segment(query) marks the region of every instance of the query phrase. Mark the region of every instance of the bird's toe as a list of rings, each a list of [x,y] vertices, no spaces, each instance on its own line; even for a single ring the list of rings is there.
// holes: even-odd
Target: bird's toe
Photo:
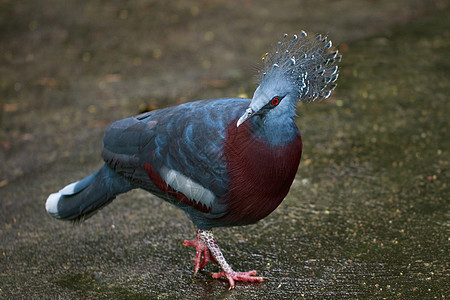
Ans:
[[[235,281],[247,281],[251,282],[258,281],[264,281],[265,277],[255,276],[257,273],[256,269],[251,271],[243,272],[234,272],[236,271],[228,272],[220,272],[214,273],[213,272],[212,277],[216,279],[219,278],[224,277],[228,280],[230,285],[230,289],[234,288],[235,284]]]
[[[199,271],[205,267],[209,261],[216,263],[216,261],[212,255],[206,244],[200,239],[196,238],[196,240],[185,240],[183,243],[184,246],[192,246],[196,247],[195,265],[194,270],[194,276],[196,275],[198,271]]]

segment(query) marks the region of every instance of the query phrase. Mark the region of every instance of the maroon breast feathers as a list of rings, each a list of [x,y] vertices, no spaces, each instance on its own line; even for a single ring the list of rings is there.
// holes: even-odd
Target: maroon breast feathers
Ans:
[[[302,143],[300,134],[287,144],[280,146],[272,146],[261,139],[255,138],[249,128],[248,124],[244,123],[240,126],[230,125],[227,131],[227,142],[224,146],[224,152],[230,177],[229,190],[223,199],[227,205],[229,213],[221,220],[228,225],[242,225],[254,223],[270,214],[282,201],[287,194],[294,179],[301,159]]]

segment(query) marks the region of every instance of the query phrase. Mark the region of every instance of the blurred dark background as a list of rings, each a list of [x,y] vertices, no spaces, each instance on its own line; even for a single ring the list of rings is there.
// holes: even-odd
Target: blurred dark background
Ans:
[[[0,6],[0,296],[10,297],[145,298],[203,297],[207,298],[284,297],[411,297],[448,298],[448,109],[449,39],[448,2],[439,0],[407,0],[221,1],[22,1],[2,0]],[[138,191],[123,196],[83,225],[75,226],[49,219],[43,206],[47,195],[89,174],[100,166],[101,139],[106,127],[115,120],[150,110],[199,99],[240,96],[251,97],[261,56],[285,33],[293,34],[301,31],[327,34],[344,56],[337,90],[330,100],[315,104],[299,105],[298,125],[303,134],[305,151],[297,178],[287,199],[275,213],[258,224],[243,228],[218,230],[218,240],[235,269],[256,268],[272,280],[261,284],[241,284],[232,292],[226,291],[226,282],[209,278],[214,266],[193,278],[192,249],[184,249],[179,241],[194,235],[187,218],[174,208],[153,197]]]

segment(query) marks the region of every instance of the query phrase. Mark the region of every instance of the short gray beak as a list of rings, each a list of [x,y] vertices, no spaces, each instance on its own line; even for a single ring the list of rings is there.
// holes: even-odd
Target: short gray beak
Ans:
[[[237,127],[238,127],[247,120],[252,117],[255,113],[250,107],[248,108],[247,108],[246,112],[240,117],[237,123]]]

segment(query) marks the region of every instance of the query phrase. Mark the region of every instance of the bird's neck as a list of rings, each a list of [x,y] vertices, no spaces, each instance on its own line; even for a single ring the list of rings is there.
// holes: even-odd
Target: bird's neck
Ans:
[[[285,115],[281,117],[273,117],[265,116],[267,117],[255,116],[252,121],[250,128],[259,139],[265,140],[269,144],[273,146],[280,146],[285,145],[291,142],[300,134],[298,129],[295,123],[293,116]]]

